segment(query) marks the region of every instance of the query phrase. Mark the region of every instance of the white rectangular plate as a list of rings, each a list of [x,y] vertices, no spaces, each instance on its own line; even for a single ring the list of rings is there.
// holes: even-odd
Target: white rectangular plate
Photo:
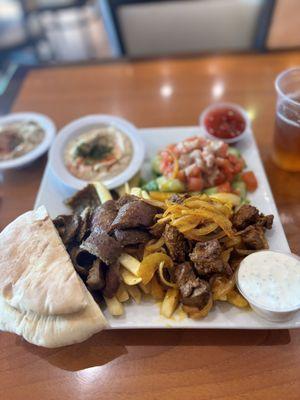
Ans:
[[[272,323],[261,318],[251,311],[246,311],[232,306],[226,303],[218,302],[206,318],[202,320],[196,321],[183,317],[180,312],[171,319],[167,319],[159,315],[159,306],[150,300],[145,300],[139,306],[133,302],[126,304],[124,316],[114,318],[105,309],[104,312],[112,329],[157,328],[236,329],[272,329],[295,328],[300,327],[300,313],[292,320],[282,323]],[[254,193],[249,195],[252,204],[258,207],[261,212],[274,215],[274,224],[272,230],[266,234],[271,249],[286,252],[290,251],[279,217],[278,213],[264,170],[255,141],[252,135],[238,146],[246,161],[248,168],[254,171],[258,179],[259,187]],[[199,127],[171,127],[169,128],[152,128],[140,130],[146,144],[146,159],[142,173],[146,178],[150,171],[150,161],[157,151],[170,143],[176,142],[193,135],[199,135]],[[35,207],[44,204],[52,217],[69,212],[62,201],[74,193],[54,177],[48,164],[37,196]]]

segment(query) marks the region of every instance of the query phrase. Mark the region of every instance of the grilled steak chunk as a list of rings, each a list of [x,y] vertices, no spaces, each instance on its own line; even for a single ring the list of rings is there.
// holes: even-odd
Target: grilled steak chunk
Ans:
[[[106,273],[105,280],[105,287],[103,291],[104,296],[111,298],[115,295],[119,287],[120,283],[120,275],[119,270],[120,266],[118,262],[115,262],[115,263],[109,266]]]
[[[267,229],[271,229],[273,224],[274,216],[272,215],[267,215],[265,216],[262,214],[261,213],[257,222],[257,225],[262,226]]]
[[[101,263],[99,259],[96,259],[93,263],[92,267],[90,268],[88,272],[88,276],[86,282],[87,285],[92,291],[97,290],[102,290],[105,285],[105,283],[103,271],[101,267]]]
[[[197,307],[201,309],[206,305],[209,300],[210,296],[210,289],[209,284],[205,281],[199,278],[197,278],[190,262],[186,262],[175,266],[174,274],[174,278],[180,290],[182,303],[186,305],[191,306]]]
[[[158,224],[156,222],[156,224],[152,226],[149,230],[149,231],[154,237],[159,238],[162,236],[165,229],[166,223],[162,223]]]
[[[119,257],[121,253],[122,249],[121,245],[112,237],[111,237],[105,232],[97,230],[94,230],[88,238],[81,244],[80,248],[87,251],[95,256],[99,258],[108,265],[111,265],[115,263]]]
[[[53,222],[65,246],[67,246],[76,240],[81,224],[81,218],[78,214],[74,214],[72,215],[61,215],[57,217],[53,220]]]
[[[200,275],[204,275],[219,272],[223,272],[224,267],[223,262],[221,258],[221,254],[222,250],[219,241],[215,239],[207,242],[198,242],[195,246],[193,252],[189,254],[191,260],[194,264],[197,271]]]
[[[260,226],[249,226],[249,227],[245,229],[244,233],[241,235],[243,242],[245,245],[247,249],[252,249],[257,250],[266,249],[268,245],[264,235],[264,231],[262,227]]]
[[[118,211],[116,204],[116,202],[112,200],[108,200],[107,202],[96,208],[93,214],[91,228],[93,230],[97,230],[97,229],[107,233],[111,230],[111,227],[112,223],[117,215]]]
[[[242,230],[246,228],[248,226],[254,224],[258,221],[259,217],[259,211],[254,207],[250,205],[243,205],[233,216],[232,221],[233,227],[237,229],[238,230]]]
[[[167,248],[170,256],[173,260],[180,263],[185,261],[187,252],[188,252],[188,244],[183,235],[183,234],[178,231],[178,229],[172,226],[167,224],[164,231],[163,235],[165,242]]]
[[[124,229],[140,227],[149,227],[154,223],[154,219],[155,215],[159,212],[158,208],[148,204],[141,200],[138,200],[127,203],[120,208],[116,217],[112,224],[111,229]]]
[[[197,308],[201,309],[206,306],[210,298],[210,289],[209,284],[205,280],[199,279],[199,283],[197,287],[196,287],[191,295],[191,296],[182,299],[182,303],[185,305],[197,307]]]
[[[123,246],[140,244],[144,244],[148,242],[151,238],[151,236],[148,232],[138,229],[131,229],[123,230],[117,229],[114,231],[114,235],[118,242]]]
[[[179,286],[182,297],[187,297],[191,295],[193,291],[194,288],[198,286],[198,284],[199,278],[197,278],[194,271],[191,263],[189,262],[184,262],[184,263],[176,265],[174,268],[174,279],[178,286]]]

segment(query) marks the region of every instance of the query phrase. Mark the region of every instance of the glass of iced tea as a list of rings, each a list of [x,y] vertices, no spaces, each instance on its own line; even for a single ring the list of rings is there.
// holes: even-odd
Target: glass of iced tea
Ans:
[[[275,82],[275,86],[277,93],[276,119],[275,126],[273,157],[274,162],[281,168],[288,171],[300,171],[300,67],[286,70],[279,74]]]

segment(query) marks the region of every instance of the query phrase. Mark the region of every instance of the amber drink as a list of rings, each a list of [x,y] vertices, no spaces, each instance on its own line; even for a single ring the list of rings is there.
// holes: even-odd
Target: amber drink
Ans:
[[[273,161],[281,168],[288,171],[300,171],[300,68],[294,68],[283,72],[276,79],[275,85],[278,97],[277,101],[275,127],[273,154]]]

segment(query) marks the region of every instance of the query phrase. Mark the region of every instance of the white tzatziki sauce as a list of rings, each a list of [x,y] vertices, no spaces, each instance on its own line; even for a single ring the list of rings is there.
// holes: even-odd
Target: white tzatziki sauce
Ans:
[[[241,263],[238,272],[237,280],[238,286],[241,292],[250,302],[253,301],[252,303],[270,310],[279,311],[291,310],[300,306],[300,261],[294,256],[273,251],[260,251],[247,256]]]

